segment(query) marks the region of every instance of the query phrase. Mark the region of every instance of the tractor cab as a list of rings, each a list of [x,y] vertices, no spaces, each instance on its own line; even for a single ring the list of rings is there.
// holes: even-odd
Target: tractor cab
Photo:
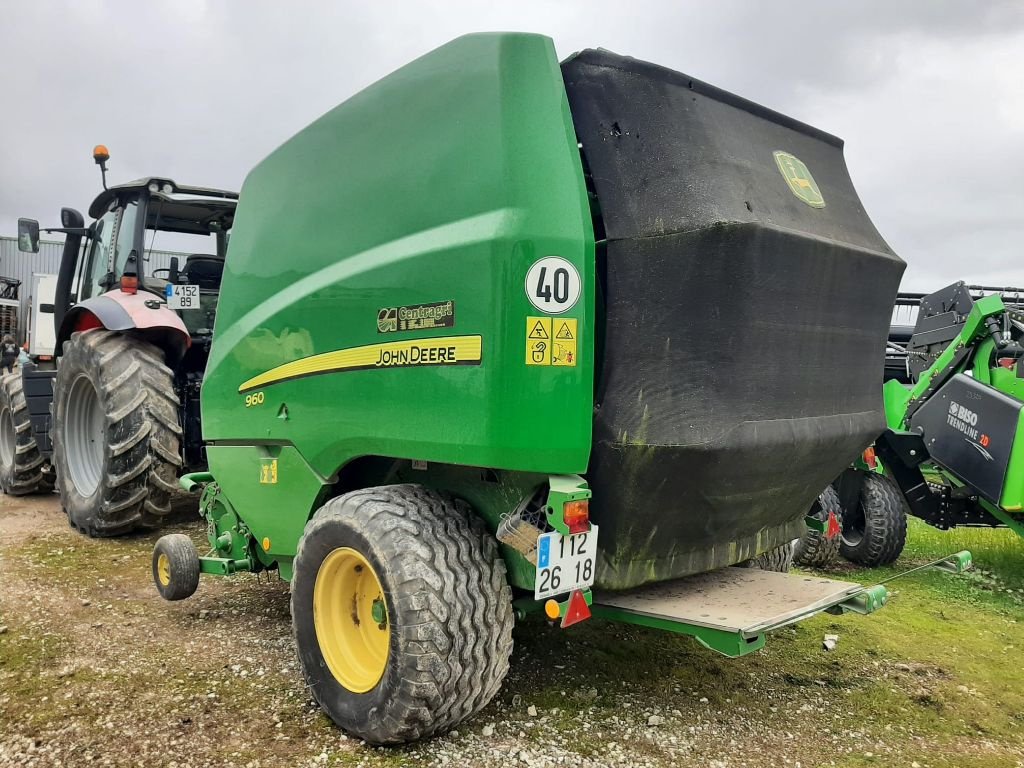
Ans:
[[[168,179],[146,178],[107,189],[96,198],[88,212],[95,220],[86,237],[83,249],[74,255],[74,272],[68,293],[57,295],[71,305],[118,288],[127,292],[144,291],[162,298],[170,309],[177,310],[192,337],[210,336],[212,330],[229,234],[238,194],[220,190],[180,186]],[[167,263],[159,262],[153,253],[157,247],[189,253],[184,259],[173,255]]]
[[[61,227],[44,231],[66,233],[55,298],[55,322],[59,346],[75,329],[72,308],[115,290],[134,295],[140,291],[156,296],[179,315],[192,339],[211,336],[225,255],[238,197],[236,192],[176,184],[172,179],[149,177],[107,188],[105,178],[107,150],[99,145],[93,154],[104,175],[104,188],[87,210],[93,222],[86,228],[82,215],[72,208],[61,209]],[[37,221],[23,219],[19,221],[19,250],[38,252],[39,226]],[[175,256],[166,261],[159,260],[155,249],[188,252],[184,260]]]

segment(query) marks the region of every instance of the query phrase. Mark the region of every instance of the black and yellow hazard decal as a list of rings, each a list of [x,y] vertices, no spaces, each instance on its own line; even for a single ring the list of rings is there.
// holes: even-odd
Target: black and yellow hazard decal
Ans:
[[[576,367],[577,361],[578,319],[568,318],[528,316],[526,320],[526,366],[557,366]]]
[[[825,208],[824,198],[808,167],[797,157],[787,152],[776,150],[773,154],[778,168],[794,195],[809,206],[816,208]]]
[[[278,366],[246,381],[239,388],[239,393],[290,380],[329,373],[386,368],[429,366],[480,365],[482,357],[482,338],[479,334],[398,341],[353,347],[307,357]]]

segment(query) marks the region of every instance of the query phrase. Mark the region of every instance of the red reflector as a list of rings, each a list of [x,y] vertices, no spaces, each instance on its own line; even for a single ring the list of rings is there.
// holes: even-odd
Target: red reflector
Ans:
[[[138,290],[138,279],[136,275],[132,274],[126,274],[121,277],[120,286],[121,291],[128,294],[136,294]]]
[[[874,447],[869,447],[863,451],[863,457],[864,461],[868,467],[873,470],[877,468],[877,461]]]
[[[49,361],[53,359],[52,356],[48,355],[39,355],[37,359],[41,361]]]
[[[830,510],[828,514],[828,520],[825,535],[827,540],[833,540],[841,534],[841,527],[837,516],[834,511]]]
[[[998,364],[1002,367],[1007,369],[1011,369],[1016,365],[1016,360],[1012,358],[998,358]]]
[[[589,517],[589,500],[569,501],[563,506],[563,518],[568,528],[570,534],[574,534],[586,532],[590,530]]]
[[[584,595],[581,590],[577,590],[571,593],[563,620],[559,626],[563,629],[590,618],[591,612]]]

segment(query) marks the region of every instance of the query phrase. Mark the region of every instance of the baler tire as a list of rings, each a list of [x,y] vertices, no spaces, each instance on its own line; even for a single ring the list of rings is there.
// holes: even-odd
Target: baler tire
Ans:
[[[52,413],[53,458],[62,506],[73,527],[91,537],[113,537],[141,528],[155,527],[171,510],[171,499],[177,488],[177,476],[181,466],[179,401],[175,391],[172,371],[165,364],[162,352],[155,345],[124,333],[100,329],[74,333],[64,346],[62,360],[55,380]]]
[[[41,452],[33,430],[27,400],[24,394],[22,374],[18,371],[4,376],[0,384],[0,486],[5,494],[15,496],[53,492],[54,478],[52,469]]]
[[[841,541],[841,523],[843,514],[839,496],[830,484],[816,501],[810,515],[827,524],[832,514],[840,524],[840,531],[838,535],[828,536],[827,529],[824,533],[809,528],[795,544],[793,560],[798,565],[815,568],[825,567],[833,561],[839,552]]]
[[[762,553],[755,557],[737,564],[741,567],[754,568],[762,570],[786,573],[790,570],[793,561],[794,543],[790,542]]]
[[[291,610],[297,651],[310,692],[336,725],[372,744],[395,744],[418,740],[447,730],[481,710],[497,692],[509,668],[513,621],[510,589],[495,538],[465,504],[419,485],[394,485],[354,491],[328,501],[310,520],[298,545],[292,583]],[[380,677],[362,676],[362,692],[346,687],[331,669],[328,659],[335,651],[326,635],[327,657],[317,634],[317,620],[326,623],[322,601],[319,614],[314,614],[317,581],[330,572],[329,558],[359,553],[355,562],[366,562],[380,587],[388,632],[386,642],[377,635],[370,643],[386,644],[386,656],[378,661]],[[357,606],[353,597],[349,627],[359,627]],[[344,623],[344,615],[329,620]]]
[[[155,585],[162,598],[169,601],[175,601],[187,598],[194,594],[199,584],[201,569],[198,551],[190,538],[183,534],[170,534],[161,537],[155,545],[152,557],[152,573]]]
[[[845,510],[840,553],[850,562],[869,567],[891,564],[898,559],[906,543],[907,521],[903,496],[893,481],[886,476],[873,472],[865,472],[856,510]]]

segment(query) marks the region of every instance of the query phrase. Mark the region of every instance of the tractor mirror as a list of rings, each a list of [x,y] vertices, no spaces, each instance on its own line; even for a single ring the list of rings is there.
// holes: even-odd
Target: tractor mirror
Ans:
[[[18,218],[18,245],[19,251],[24,252],[39,253],[39,222],[32,219]]]
[[[84,228],[84,219],[81,213],[75,209],[64,206],[61,210],[61,226],[65,228]]]

